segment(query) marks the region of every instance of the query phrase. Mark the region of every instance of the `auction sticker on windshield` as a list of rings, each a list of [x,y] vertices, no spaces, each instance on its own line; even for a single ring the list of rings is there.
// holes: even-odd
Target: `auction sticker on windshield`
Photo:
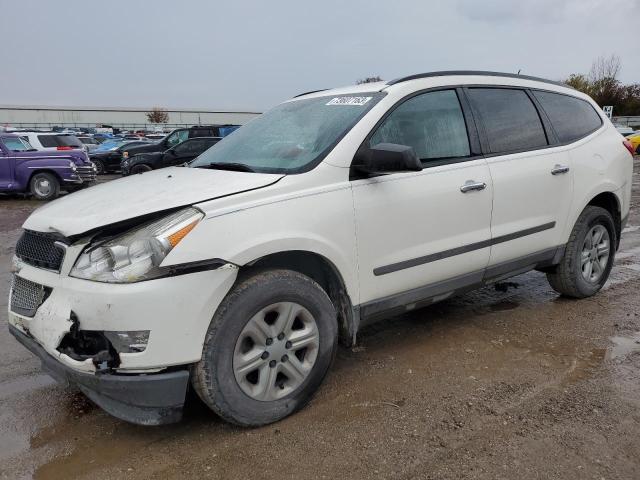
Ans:
[[[326,105],[343,105],[360,106],[364,105],[372,99],[372,97],[355,96],[353,97],[336,97],[330,100]]]

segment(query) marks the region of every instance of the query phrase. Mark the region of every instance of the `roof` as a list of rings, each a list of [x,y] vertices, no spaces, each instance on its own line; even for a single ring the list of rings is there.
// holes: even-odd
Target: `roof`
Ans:
[[[296,98],[308,95],[318,96],[326,92],[326,95],[348,94],[381,91],[391,86],[410,81],[420,79],[452,76],[479,76],[505,78],[533,81],[564,87],[568,89],[574,89],[564,83],[538,77],[518,74],[500,72],[484,71],[462,70],[453,70],[451,71],[440,71],[420,73],[402,77],[387,81],[375,82],[328,89],[316,90],[299,94],[292,98]]]

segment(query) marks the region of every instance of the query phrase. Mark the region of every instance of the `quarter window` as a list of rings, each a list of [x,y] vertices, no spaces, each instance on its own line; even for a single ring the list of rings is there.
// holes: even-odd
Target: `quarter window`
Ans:
[[[370,140],[370,145],[374,146],[380,143],[391,143],[412,146],[420,160],[427,161],[438,159],[466,157],[470,155],[469,142],[464,118],[456,92],[451,90],[424,93],[411,98],[398,106],[380,126]]]
[[[489,144],[490,153],[501,153],[540,148],[548,145],[546,135],[536,108],[524,90],[493,88],[473,88],[468,90],[471,103],[475,110],[480,115]]]
[[[598,129],[602,124],[602,120],[591,104],[584,100],[566,95],[540,91],[534,91],[533,93],[548,116],[557,135],[560,142],[565,143],[571,142],[584,137]]]

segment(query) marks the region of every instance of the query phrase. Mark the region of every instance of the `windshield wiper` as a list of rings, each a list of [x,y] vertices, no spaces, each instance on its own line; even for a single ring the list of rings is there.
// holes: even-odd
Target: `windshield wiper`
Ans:
[[[249,166],[241,163],[212,162],[208,164],[195,167],[196,168],[202,168],[224,170],[236,171],[247,172],[255,172],[255,170]]]

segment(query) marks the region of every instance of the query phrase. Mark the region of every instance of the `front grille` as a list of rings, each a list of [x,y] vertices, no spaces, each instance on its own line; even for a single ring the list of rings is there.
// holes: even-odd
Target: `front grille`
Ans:
[[[11,289],[10,310],[15,313],[29,317],[33,317],[40,306],[48,296],[52,290],[41,285],[22,278],[14,274],[12,281]]]
[[[16,256],[26,263],[31,265],[56,271],[60,270],[65,253],[65,249],[62,244],[66,243],[62,236],[26,230],[18,241],[16,247]]]
[[[95,181],[96,177],[96,173],[92,166],[79,166],[81,167],[77,167],[77,171],[76,172],[79,178],[83,180],[84,182],[88,182]]]

